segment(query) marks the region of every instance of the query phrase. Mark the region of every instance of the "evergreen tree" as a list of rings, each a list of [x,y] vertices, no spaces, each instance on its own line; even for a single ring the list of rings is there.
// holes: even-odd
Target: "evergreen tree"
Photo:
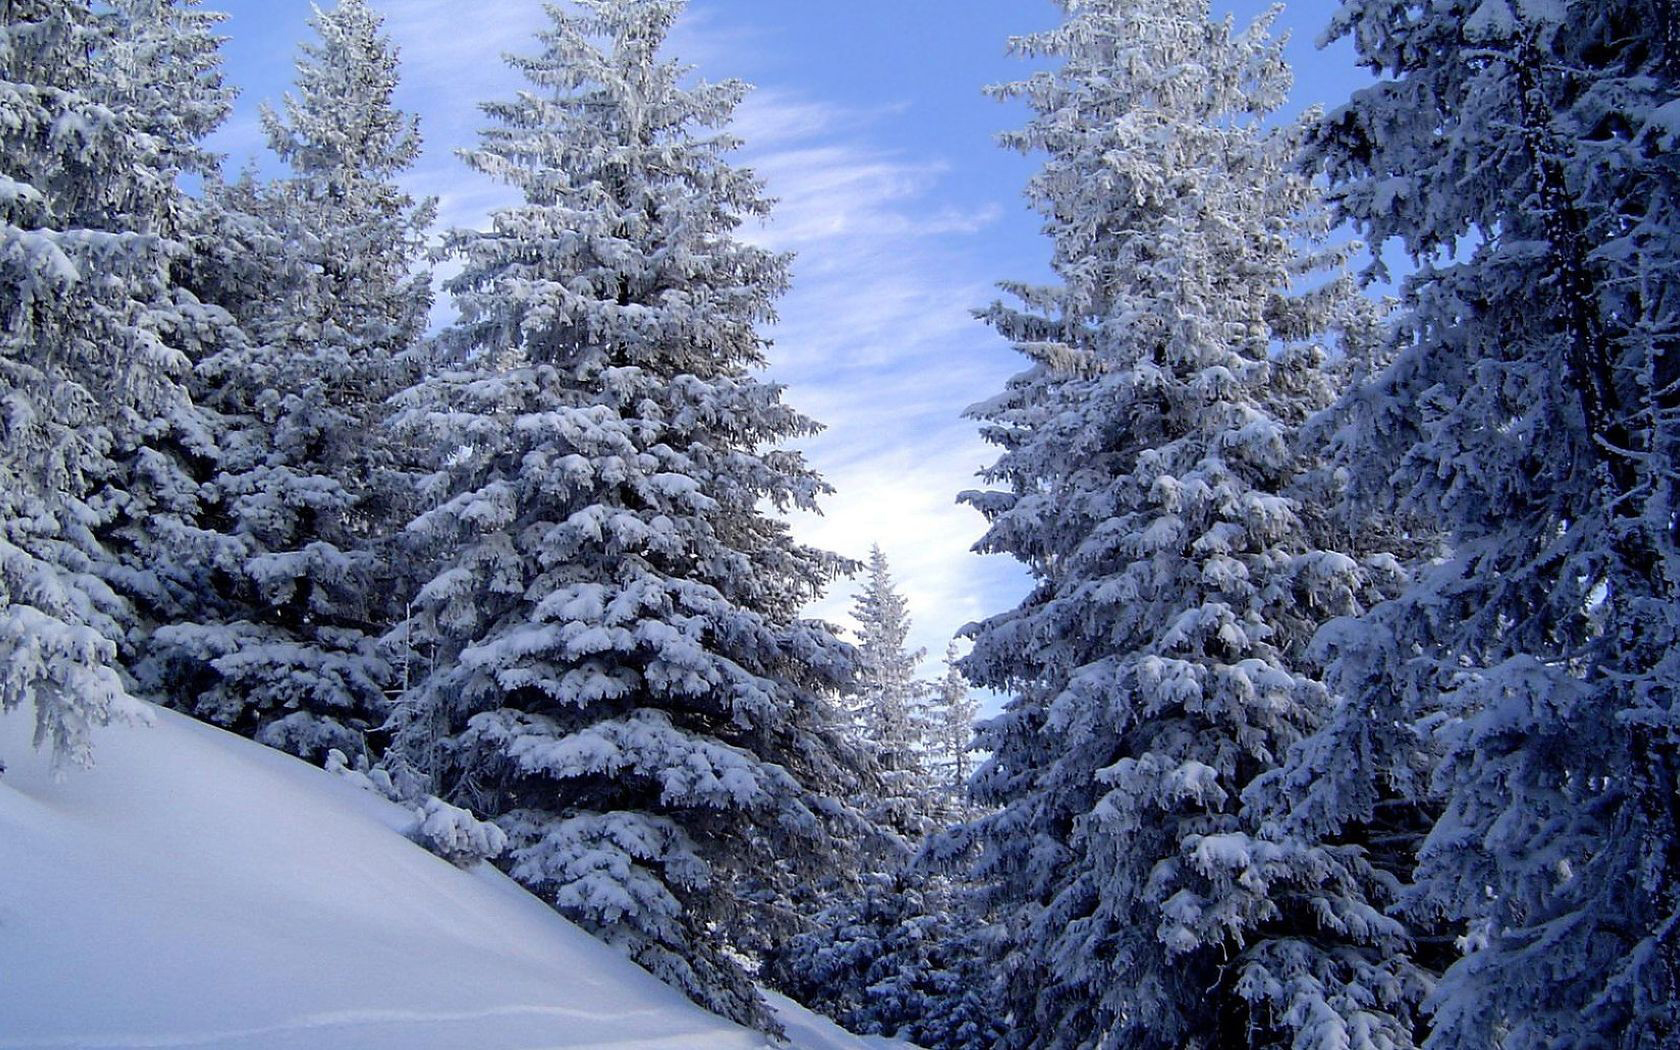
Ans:
[[[6,130],[0,142],[5,174],[0,180],[0,502],[0,710],[34,702],[38,741],[73,762],[90,760],[88,730],[118,709],[136,710],[116,670],[117,644],[131,615],[127,605],[102,577],[111,559],[97,532],[127,497],[128,482],[117,464],[118,451],[183,404],[179,379],[197,317],[173,285],[172,261],[182,250],[180,173],[200,171],[207,158],[195,144],[224,114],[227,100],[214,75],[214,41],[204,31],[214,19],[192,11],[190,3],[128,1],[96,9],[80,0],[13,0],[0,9],[0,74]],[[163,67],[148,58],[197,55]]]
[[[998,1045],[1004,1036],[1002,1020],[988,994],[984,954],[976,943],[959,887],[948,879],[903,866],[899,870],[866,873],[856,888],[834,900],[819,916],[813,929],[791,939],[771,961],[770,973],[787,994],[857,1034],[895,1037],[927,1050],[984,1050]]]
[[[1381,78],[1324,122],[1315,141],[1341,210],[1377,242],[1400,241],[1419,266],[1406,282],[1394,361],[1370,386],[1354,481],[1384,507],[1438,521],[1450,532],[1450,555],[1421,572],[1411,589],[1338,637],[1338,676],[1385,768],[1403,768],[1414,745],[1390,731],[1397,716],[1428,729],[1444,756],[1433,776],[1441,812],[1422,848],[1409,901],[1413,914],[1463,923],[1463,949],[1434,994],[1431,1047],[1665,1047],[1680,1041],[1680,821],[1675,688],[1680,665],[1674,548],[1680,288],[1673,150],[1680,125],[1678,17],[1667,0],[1474,0],[1425,6],[1346,0],[1332,27]]]
[[[931,706],[930,723],[935,768],[939,773],[943,788],[952,805],[961,808],[973,766],[972,755],[976,721],[981,707],[959,665],[957,640],[949,642],[945,659],[945,672],[934,687],[934,701]]]
[[[922,653],[906,648],[911,624],[905,599],[897,590],[879,545],[872,547],[868,575],[852,606],[859,637],[857,688],[852,700],[855,731],[880,772],[869,789],[866,814],[876,831],[860,853],[861,879],[831,878],[822,886],[822,905],[808,930],[774,947],[765,966],[766,977],[799,1001],[860,1034],[896,1035],[927,1047],[990,1046],[1000,1033],[984,992],[981,956],[974,948],[959,889],[947,875],[919,869],[915,852],[932,833],[961,810],[955,795],[934,782],[931,765],[940,727],[931,720],[927,685],[914,677]],[[966,750],[972,726],[961,737]]]
[[[847,563],[796,543],[766,508],[811,507],[826,486],[784,442],[816,429],[755,376],[767,345],[757,331],[787,283],[787,260],[737,239],[735,229],[770,209],[756,177],[726,161],[736,141],[723,129],[746,89],[740,82],[685,84],[686,70],[657,54],[683,5],[675,0],[590,0],[575,10],[551,6],[538,55],[510,59],[532,89],[484,107],[495,122],[465,159],[476,169],[521,189],[525,203],[496,212],[491,230],[453,232],[447,246],[464,268],[449,284],[462,317],[441,339],[439,371],[401,397],[400,430],[435,457],[423,490],[433,504],[409,525],[425,575],[407,632],[431,666],[399,708],[401,754],[448,799],[495,818],[512,840],[504,862],[519,881],[706,1007],[765,1028],[774,1024],[729,946],[778,938],[790,925],[782,905],[797,882],[847,865],[835,831],[854,834],[859,823],[840,799],[859,785],[834,696],[851,676],[851,651],[823,625],[797,615]]]
[[[871,549],[866,582],[854,601],[852,613],[859,626],[857,690],[853,698],[853,708],[861,741],[874,757],[881,770],[879,797],[869,816],[876,823],[915,843],[933,829],[932,791],[925,759],[927,730],[924,684],[915,677],[923,652],[906,648],[911,624],[906,600],[897,590],[882,549],[877,544]]]
[[[429,279],[415,269],[433,206],[404,194],[393,181],[419,156],[416,122],[392,106],[398,60],[376,14],[361,0],[346,0],[310,20],[321,41],[302,47],[295,95],[262,116],[270,146],[291,173],[267,186],[248,180],[213,192],[217,263],[231,255],[206,293],[231,308],[244,333],[197,364],[195,400],[217,442],[213,473],[198,511],[198,588],[151,637],[142,671],[148,687],[202,717],[299,755],[318,760],[332,749],[361,754],[364,732],[381,724],[394,671],[375,643],[401,615],[384,544],[412,504],[395,472],[397,455],[381,427],[387,399],[403,385],[403,356],[419,338],[430,303]]]
[[[222,268],[239,254],[218,243],[220,212],[213,199],[221,160],[202,143],[228,113],[234,92],[222,82],[217,28],[226,16],[198,9],[196,0],[122,0],[112,6],[117,25],[105,61],[121,72],[119,95],[175,170],[198,177],[205,194],[176,194],[171,204],[170,308],[159,315],[187,365],[175,394],[158,405],[114,447],[115,470],[99,493],[100,521],[97,533],[108,554],[99,571],[133,605],[135,616],[124,640],[123,660],[132,668],[155,624],[184,616],[203,589],[204,566],[216,561],[215,540],[197,522],[213,490],[217,427],[190,398],[192,366],[245,339],[234,318],[207,294],[201,273]],[[207,267],[206,255],[218,257]]]
[[[1408,1046],[1408,1007],[1424,987],[1402,952],[1406,932],[1371,903],[1383,881],[1356,848],[1265,833],[1241,797],[1319,723],[1332,703],[1307,652],[1317,626],[1381,598],[1382,557],[1367,565],[1331,543],[1293,491],[1306,466],[1291,445],[1296,428],[1332,398],[1319,341],[1362,316],[1346,276],[1319,277],[1340,255],[1317,247],[1327,226],[1309,180],[1295,171],[1303,125],[1267,126],[1291,78],[1263,18],[1243,33],[1210,20],[1203,0],[1067,0],[1063,25],[1013,42],[1015,53],[1062,63],[996,93],[1027,100],[1036,116],[1004,144],[1049,155],[1027,193],[1045,217],[1059,285],[1005,285],[1023,304],[987,309],[983,316],[1034,362],[1000,397],[973,410],[1002,454],[987,476],[1000,490],[965,495],[991,522],[979,550],[1014,554],[1038,581],[1020,607],[979,624],[962,670],[978,684],[1012,695],[1001,716],[983,725],[977,745],[992,754],[971,781],[978,802],[995,808],[936,845],[935,856],[977,848],[982,907],[1001,928],[1000,977],[1014,1045],[1060,1047]]]

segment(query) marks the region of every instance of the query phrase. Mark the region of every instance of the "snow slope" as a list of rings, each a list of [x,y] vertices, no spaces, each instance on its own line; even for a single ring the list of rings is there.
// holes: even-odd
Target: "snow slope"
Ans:
[[[488,865],[462,872],[395,833],[414,820],[407,812],[322,770],[171,712],[155,711],[152,726],[112,725],[95,734],[95,768],[54,777],[46,757],[29,746],[34,713],[23,709],[0,718],[0,918],[0,1048],[215,1048],[219,1050],[495,1050],[596,1047],[726,1050],[776,1045],[701,1009],[572,925]],[[792,1045],[803,1050],[853,1050],[887,1043],[857,1039],[782,999]]]

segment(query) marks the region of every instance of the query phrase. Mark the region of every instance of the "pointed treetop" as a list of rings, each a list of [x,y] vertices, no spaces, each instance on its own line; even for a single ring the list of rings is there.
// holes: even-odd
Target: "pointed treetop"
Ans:
[[[404,114],[392,102],[398,81],[398,50],[383,29],[383,18],[362,0],[344,0],[327,12],[314,5],[310,24],[321,39],[300,44],[295,93],[285,94],[282,114],[264,104],[261,118],[271,149],[301,175],[322,172],[357,172],[376,177],[393,175],[407,169],[419,156],[421,145],[417,117]]]

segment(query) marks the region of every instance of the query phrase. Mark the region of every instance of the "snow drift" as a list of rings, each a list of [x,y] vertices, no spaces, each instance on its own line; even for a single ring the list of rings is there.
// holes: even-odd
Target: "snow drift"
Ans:
[[[95,733],[95,768],[54,775],[48,756],[29,745],[34,713],[24,708],[0,718],[0,886],[0,1048],[215,1048],[219,1050],[538,1050],[567,1047],[761,1048],[776,1043],[707,1013],[577,928],[486,864],[465,872],[422,850],[399,834],[414,823],[414,815],[320,769],[172,712],[155,710],[152,726],[112,725]],[[849,1050],[882,1043],[857,1039],[783,1000],[776,1001],[794,1046],[812,1050]]]

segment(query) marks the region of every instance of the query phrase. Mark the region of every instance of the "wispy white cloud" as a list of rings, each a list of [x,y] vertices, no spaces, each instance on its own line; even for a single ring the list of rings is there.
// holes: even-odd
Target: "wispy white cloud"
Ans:
[[[737,110],[733,123],[735,131],[757,151],[846,134],[853,134],[866,129],[876,121],[902,113],[907,109],[903,104],[866,109],[845,108],[809,99],[772,87],[756,87]]]
[[[261,163],[263,153],[266,149],[266,139],[257,112],[241,112],[224,123],[210,138],[207,143],[210,148],[224,156],[224,163],[229,175],[237,174],[248,166]]]
[[[480,225],[493,209],[517,201],[516,191],[473,173],[455,154],[474,145],[485,120],[480,108],[484,101],[507,97],[522,86],[521,76],[504,62],[504,55],[531,52],[538,46],[533,35],[548,21],[542,4],[518,0],[482,0],[469,6],[448,0],[386,0],[381,4],[387,31],[399,47],[402,77],[399,102],[421,116],[425,149],[419,164],[406,176],[405,185],[414,194],[438,198],[440,229]]]
[[[954,501],[958,491],[976,486],[975,473],[993,457],[960,414],[967,405],[993,393],[1015,366],[1006,348],[972,317],[972,308],[991,299],[990,275],[975,273],[967,242],[996,218],[995,205],[964,213],[935,203],[950,167],[937,156],[908,156],[875,146],[870,133],[898,110],[861,112],[774,91],[758,95],[744,107],[736,128],[746,142],[745,157],[779,202],[771,223],[748,234],[766,246],[796,252],[794,289],[784,302],[773,335],[772,376],[788,384],[790,401],[829,426],[806,450],[837,490],[822,515],[797,517],[795,531],[804,540],[860,559],[874,542],[883,546],[916,625],[911,643],[938,658],[955,630],[1010,601],[1024,586],[1019,569],[1008,559],[976,557],[968,550],[985,529],[979,515]],[[847,623],[856,583],[841,586],[812,612]]]
[[[470,5],[454,0],[384,0],[378,4],[390,33],[399,45],[406,77],[455,95],[460,93],[473,102],[485,97],[470,92],[476,85],[507,80],[502,55],[534,50],[533,34],[548,22],[543,4],[520,0],[478,0]]]
[[[775,33],[769,21],[750,22],[725,18],[707,4],[689,5],[667,38],[667,53],[693,69],[700,78],[713,82],[740,76],[743,56],[762,52],[775,46]]]

